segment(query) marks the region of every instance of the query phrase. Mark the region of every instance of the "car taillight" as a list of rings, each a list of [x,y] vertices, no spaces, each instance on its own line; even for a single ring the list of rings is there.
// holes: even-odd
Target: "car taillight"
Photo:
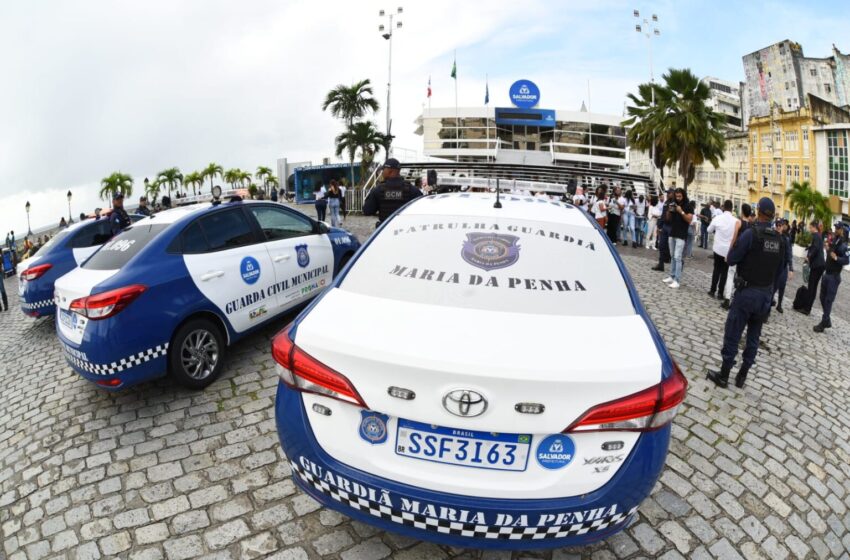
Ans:
[[[146,290],[146,286],[140,285],[129,286],[77,299],[71,302],[70,306],[70,310],[86,317],[92,320],[98,320],[107,318],[116,314],[122,310]]]
[[[51,268],[52,268],[52,264],[43,264],[41,265],[33,266],[22,272],[21,279],[25,281],[31,281],[35,280],[43,275]]]
[[[345,376],[323,364],[296,346],[289,336],[290,326],[274,337],[272,344],[272,356],[277,363],[280,378],[287,386],[300,391],[315,393],[367,408],[365,403],[351,383]]]
[[[673,370],[670,376],[659,384],[628,396],[599,405],[590,409],[578,420],[564,431],[569,432],[602,431],[651,431],[662,427],[671,421],[675,416],[686,395],[688,382],[677,366],[673,363]]]

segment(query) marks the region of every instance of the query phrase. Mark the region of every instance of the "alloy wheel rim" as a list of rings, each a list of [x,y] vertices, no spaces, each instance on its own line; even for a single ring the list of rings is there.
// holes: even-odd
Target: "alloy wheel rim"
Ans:
[[[219,360],[219,350],[217,340],[210,331],[203,329],[198,329],[193,331],[185,338],[181,348],[181,362],[183,369],[190,378],[200,380],[207,378],[212,374]]]

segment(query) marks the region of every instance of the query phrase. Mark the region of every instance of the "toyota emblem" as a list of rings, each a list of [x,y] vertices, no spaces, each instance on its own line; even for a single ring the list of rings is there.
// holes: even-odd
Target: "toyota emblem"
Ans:
[[[476,391],[464,389],[459,389],[448,392],[443,399],[443,405],[446,410],[455,416],[464,417],[474,417],[479,416],[485,412],[488,406],[488,402],[484,396]]]

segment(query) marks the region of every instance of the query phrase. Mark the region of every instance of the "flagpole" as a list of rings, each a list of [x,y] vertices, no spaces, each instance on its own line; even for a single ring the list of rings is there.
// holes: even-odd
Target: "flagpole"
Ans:
[[[486,154],[487,162],[491,161],[490,160],[490,145],[489,138],[490,140],[489,131],[489,95],[488,78],[488,74],[485,74],[485,89],[487,93],[487,97],[485,105],[485,122],[487,142],[486,145]]]
[[[456,49],[454,53],[453,69],[455,74],[454,79],[455,98],[456,120],[456,163],[459,162],[459,124],[458,103],[457,84],[456,61]]]

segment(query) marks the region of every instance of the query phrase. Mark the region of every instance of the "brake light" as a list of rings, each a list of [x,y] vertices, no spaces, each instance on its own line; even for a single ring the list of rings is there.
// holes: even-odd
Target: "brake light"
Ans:
[[[602,431],[651,431],[662,427],[671,421],[675,416],[686,395],[688,385],[687,380],[678,367],[674,363],[672,374],[659,384],[628,396],[599,405],[590,409],[578,420],[564,431],[569,432]]]
[[[115,378],[114,379],[104,380],[96,380],[96,384],[107,387],[116,387],[120,386],[123,382],[119,379]]]
[[[71,302],[70,306],[70,310],[86,317],[92,320],[101,320],[115,315],[126,307],[147,289],[144,285],[132,285],[129,286],[77,299]]]
[[[291,388],[304,392],[312,392],[366,408],[368,407],[352,384],[345,376],[323,364],[296,346],[291,339],[289,334],[291,327],[287,327],[273,338],[272,345],[272,355],[278,366],[278,370],[281,381]]]
[[[52,268],[52,264],[43,264],[41,265],[33,266],[22,272],[21,276],[21,280],[26,281],[32,281],[42,276],[51,268]]]

